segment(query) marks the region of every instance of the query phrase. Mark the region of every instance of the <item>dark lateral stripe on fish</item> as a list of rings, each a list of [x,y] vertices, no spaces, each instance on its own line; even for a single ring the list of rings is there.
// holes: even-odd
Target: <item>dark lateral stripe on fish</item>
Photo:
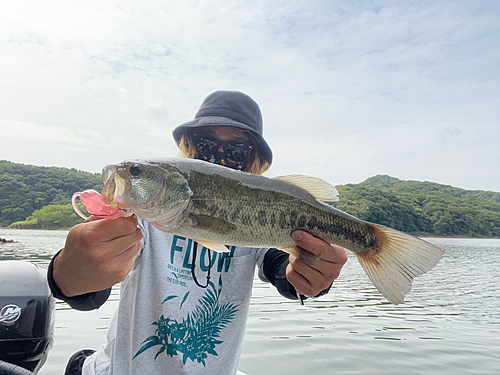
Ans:
[[[260,210],[258,213],[258,223],[263,227],[268,225],[267,215],[265,211],[264,210]]]
[[[236,205],[230,213],[219,207],[213,202],[207,204],[208,200],[200,200],[196,200],[198,208],[207,210],[211,214],[229,222],[238,223],[242,224],[248,228],[257,224],[262,227],[270,226],[275,228],[277,224],[282,229],[290,228],[295,229],[301,229],[313,232],[329,233],[341,238],[345,241],[361,247],[372,248],[376,248],[376,241],[373,237],[369,235],[371,232],[369,227],[365,227],[365,231],[360,232],[352,230],[347,230],[340,226],[325,221],[319,220],[317,216],[300,215],[296,209],[289,212],[280,211],[277,221],[274,211],[269,215],[265,210],[259,210],[252,215],[243,213],[243,206],[241,203]]]

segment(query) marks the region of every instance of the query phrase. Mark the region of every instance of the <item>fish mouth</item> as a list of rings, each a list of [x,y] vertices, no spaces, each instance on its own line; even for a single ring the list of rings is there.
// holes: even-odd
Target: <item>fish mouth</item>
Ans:
[[[107,166],[103,168],[102,174],[104,185],[101,195],[102,200],[107,204],[111,204],[115,205],[119,208],[128,208],[123,206],[123,198],[125,194],[126,188],[126,183],[119,175],[117,170],[115,166]]]

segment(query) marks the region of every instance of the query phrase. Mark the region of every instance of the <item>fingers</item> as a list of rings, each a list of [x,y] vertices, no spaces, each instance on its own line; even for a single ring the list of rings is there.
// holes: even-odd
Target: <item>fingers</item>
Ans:
[[[290,263],[288,266],[286,275],[288,280],[295,288],[298,293],[307,296],[316,296],[322,291],[328,288],[331,284],[338,276],[340,271],[333,270],[322,273],[315,268],[308,265],[299,259],[291,255],[290,258]]]
[[[301,248],[310,252],[314,254],[321,259],[325,261],[336,263],[343,264],[347,261],[347,256],[344,249],[339,246],[330,244],[314,236],[307,232],[297,230],[292,233],[292,238],[296,243]]]
[[[89,220],[72,228],[67,238],[65,248],[70,252],[82,252],[91,258],[95,257],[97,261],[106,257],[112,257],[120,255],[127,249],[141,240],[143,233],[137,225],[137,219],[133,217],[121,218],[113,220],[95,218],[91,217]]]
[[[106,242],[112,243],[110,255],[113,256],[121,256],[129,253],[129,250],[134,246],[142,245],[141,241],[143,237],[143,232],[139,227],[135,227],[133,232],[115,238]],[[135,257],[135,254],[131,255]],[[139,246],[139,251],[141,247]]]
[[[318,294],[329,287],[334,280],[338,277],[343,266],[347,260],[347,255],[345,251],[342,247],[330,244],[303,231],[296,231],[292,233],[292,237],[299,247],[316,255],[320,259],[313,267],[294,256],[290,255],[290,263],[287,268],[287,278],[291,284],[295,287],[298,293],[309,296],[314,296]]]
[[[135,257],[142,247],[143,232],[137,225],[137,220],[133,217],[112,220],[92,218],[72,228],[68,235],[64,249],[55,259],[53,271],[54,280],[64,294],[68,297],[106,289],[124,280],[134,265]]]
[[[308,296],[315,296],[314,292],[312,284],[302,275],[294,269],[290,262],[286,269],[286,277],[289,282],[293,285],[297,293]]]
[[[116,258],[123,258],[121,259],[115,259],[116,263],[127,262],[137,254],[141,247],[141,242],[143,235],[142,231],[137,225],[137,219],[133,217],[110,220],[104,219],[91,222],[82,230],[79,237],[82,242],[82,247],[86,248],[91,261],[97,265],[101,264]]]
[[[142,249],[142,243],[140,242],[135,243],[118,255],[112,258],[104,259],[95,263],[95,267],[104,278],[106,278],[111,286],[125,280],[128,274],[133,269],[136,254]]]
[[[137,228],[137,218],[134,216],[120,218],[112,220],[96,218],[93,216],[87,221],[88,225],[85,226],[84,236],[86,234],[89,238],[89,242],[96,240],[100,242],[110,241],[123,236],[126,236],[135,232]]]

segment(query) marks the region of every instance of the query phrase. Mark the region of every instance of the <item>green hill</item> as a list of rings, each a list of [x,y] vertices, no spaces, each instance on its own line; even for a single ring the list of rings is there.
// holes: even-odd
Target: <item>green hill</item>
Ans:
[[[376,175],[359,184],[351,184],[336,186],[340,194],[340,201],[333,204],[339,209],[364,220],[384,225],[417,235],[429,235],[483,237],[500,237],[500,193],[488,191],[472,191],[430,182],[404,181],[390,176]],[[67,227],[82,220],[73,213],[69,205],[73,192],[89,189],[101,191],[103,187],[100,174],[65,168],[32,166],[0,160],[0,226],[8,226],[15,223],[13,227],[30,228],[48,228]]]
[[[74,192],[90,189],[101,191],[103,186],[100,174],[80,171],[73,168],[45,167],[13,163],[5,160],[0,160],[0,226],[8,226],[15,222],[24,220],[36,210],[49,205],[66,205],[71,202],[71,197]]]
[[[500,193],[487,191],[472,191],[430,182],[405,181],[389,176],[378,175],[368,179],[361,183],[338,186],[340,201],[335,204],[336,208],[368,221],[381,224],[414,234],[434,234],[446,236],[489,237],[500,237]]]

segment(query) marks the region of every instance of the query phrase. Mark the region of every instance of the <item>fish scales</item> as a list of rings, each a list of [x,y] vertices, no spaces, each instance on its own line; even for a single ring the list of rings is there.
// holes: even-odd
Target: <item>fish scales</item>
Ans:
[[[335,189],[323,181],[305,176],[285,176],[272,179],[234,170],[193,159],[167,158],[169,159],[133,160],[105,167],[103,171],[104,188],[101,196],[106,203],[113,204],[150,222],[160,230],[190,238],[215,251],[228,251],[222,244],[252,247],[274,247],[298,256],[311,265],[315,265],[312,258],[306,256],[304,250],[297,248],[290,235],[296,229],[304,230],[330,243],[342,246],[354,253],[365,271],[378,290],[393,304],[401,303],[410,290],[413,278],[427,272],[436,264],[443,254],[441,250],[423,240],[390,228],[360,220],[318,200],[330,198]]]
[[[367,247],[373,246],[373,238],[369,235],[370,231],[366,224],[353,218],[348,221],[339,215],[340,211],[314,200],[311,196],[300,189],[280,181],[274,181],[274,186],[270,186],[268,190],[257,188],[225,176],[209,174],[197,171],[184,174],[193,193],[192,200],[196,215],[203,215],[216,218],[213,227],[204,232],[210,240],[220,240],[222,235],[223,242],[243,246],[249,246],[257,244],[262,247],[287,247],[295,245],[290,236],[292,230],[301,229],[332,243],[336,243],[349,248],[363,253]],[[178,223],[181,228],[186,223]],[[283,191],[271,190],[273,188]],[[301,196],[296,198],[293,194]]]

